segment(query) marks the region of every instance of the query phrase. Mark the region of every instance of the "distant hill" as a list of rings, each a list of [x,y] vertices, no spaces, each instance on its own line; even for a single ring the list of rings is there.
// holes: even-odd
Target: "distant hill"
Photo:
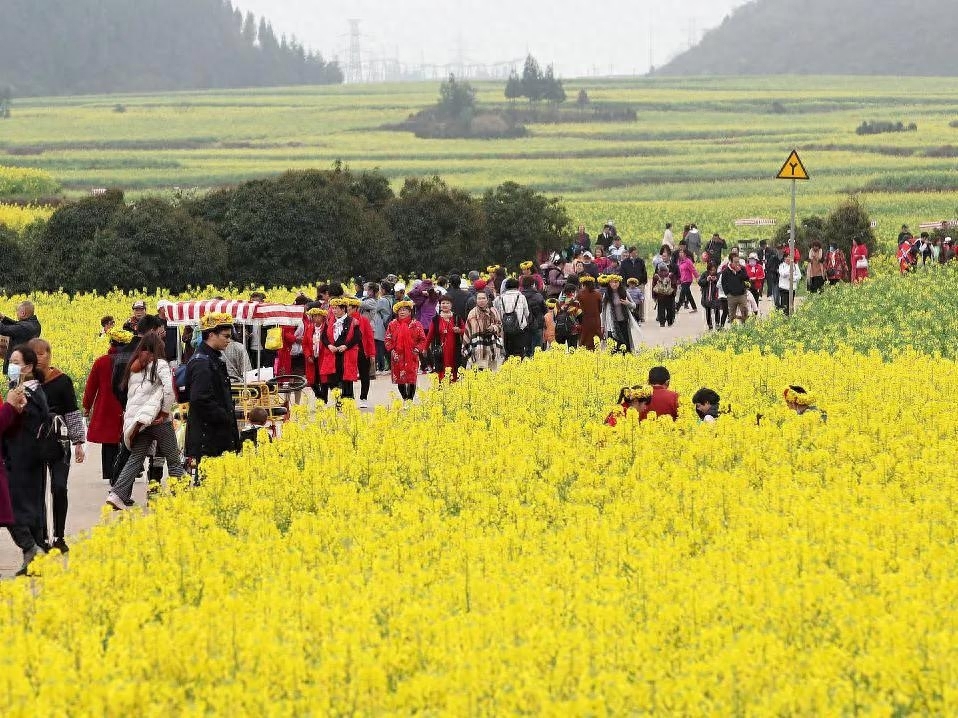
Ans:
[[[958,31],[958,14],[955,0],[918,0],[914,2],[899,0],[753,0],[728,16],[720,26],[707,33],[699,44],[654,72],[658,76],[809,74],[952,76],[958,75],[958,57],[955,53],[954,38]]]
[[[0,0],[0,87],[9,86],[15,96],[58,95],[332,83],[343,82],[340,67],[307,50],[293,39],[277,38],[268,21],[243,14],[227,0]]]

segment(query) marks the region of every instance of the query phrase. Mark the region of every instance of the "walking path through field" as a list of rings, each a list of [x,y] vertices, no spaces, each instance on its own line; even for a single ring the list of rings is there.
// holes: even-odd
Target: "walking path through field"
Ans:
[[[86,463],[72,465],[69,480],[69,498],[70,504],[67,522],[67,533],[73,537],[99,523],[107,492],[107,484],[101,479],[99,445],[88,443]],[[704,312],[700,307],[699,313],[691,313],[687,310],[678,312],[674,326],[661,328],[654,320],[654,310],[646,306],[647,319],[643,327],[644,340],[650,346],[669,347],[681,342],[699,337],[706,332]],[[0,576],[8,577],[21,566],[21,553],[4,530],[0,535]],[[390,405],[396,397],[389,375],[377,377],[372,383],[369,397],[370,409],[380,405]],[[146,482],[142,479],[135,484],[133,497],[139,505],[144,505],[146,494]],[[766,314],[772,310],[771,302],[765,298],[760,305],[761,314]],[[421,375],[419,384],[422,388],[427,384],[428,378]]]

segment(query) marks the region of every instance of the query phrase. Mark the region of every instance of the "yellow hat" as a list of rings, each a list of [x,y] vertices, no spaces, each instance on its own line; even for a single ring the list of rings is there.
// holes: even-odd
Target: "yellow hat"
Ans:
[[[600,274],[598,278],[598,283],[601,285],[607,285],[609,282],[609,275],[604,274]]]
[[[341,296],[331,299],[329,303],[331,307],[341,307],[345,308],[349,306],[350,302],[348,297]]]
[[[629,400],[650,399],[653,394],[653,390],[651,386],[647,385],[643,385],[635,388],[629,389],[624,392],[626,398]]]
[[[315,307],[310,309],[306,312],[307,316],[313,317],[317,316],[324,317],[328,314],[327,310],[319,307]]]
[[[133,341],[134,335],[132,332],[114,327],[106,333],[107,338],[112,342],[119,344],[126,345]]]
[[[596,278],[589,274],[583,274],[579,279],[579,283],[592,283],[596,282]]]
[[[627,284],[630,286],[638,286],[640,282],[639,281],[636,277],[631,277],[627,280]]]
[[[232,315],[225,313],[211,313],[203,316],[200,322],[201,331],[210,331],[222,327],[232,327],[234,323]]]
[[[557,307],[558,303],[556,299],[548,299],[545,303],[547,307],[547,308],[551,309]]]
[[[499,265],[491,265],[486,268],[487,273],[491,274],[489,275],[495,274],[496,271],[500,269]]]
[[[398,314],[399,310],[405,308],[411,311],[414,307],[413,301],[404,301],[396,302],[393,306],[393,311]]]
[[[525,261],[519,264],[519,266],[521,270],[528,270],[533,268],[534,264],[532,261]]]
[[[348,306],[352,307],[357,308],[361,306],[362,302],[359,298],[353,297],[347,297]]]
[[[614,281],[620,283],[622,282],[622,278],[621,275],[615,274],[611,274],[606,276],[607,282],[612,282]]]

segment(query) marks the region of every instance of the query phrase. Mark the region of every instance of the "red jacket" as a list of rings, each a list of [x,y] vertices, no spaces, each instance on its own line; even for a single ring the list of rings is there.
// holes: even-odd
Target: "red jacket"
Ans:
[[[358,355],[361,338],[361,332],[357,323],[347,316],[345,320],[345,330],[338,340],[334,339],[335,321],[331,314],[323,328],[323,345],[346,346],[347,350],[343,354],[343,373],[342,380],[347,381],[355,381],[359,379],[358,366]],[[325,378],[336,374],[336,355],[327,348],[322,353],[320,364],[320,374]]]
[[[376,358],[376,350],[374,332],[370,321],[357,310],[355,310],[348,315],[358,323],[361,334],[361,348],[364,355],[368,358]]]
[[[82,402],[83,411],[90,416],[87,438],[90,443],[109,444],[119,444],[122,434],[123,410],[112,389],[113,358],[108,354],[95,360],[87,380]]]
[[[283,346],[277,352],[274,368],[274,372],[276,376],[281,376],[290,375],[292,371],[292,357],[291,350],[296,340],[295,335],[297,327],[293,326],[284,326],[282,329],[282,338]]]
[[[678,393],[670,390],[666,387],[661,385],[654,385],[652,397],[647,409],[641,413],[641,419],[645,419],[648,413],[653,412],[658,416],[670,415],[674,419],[678,419]]]
[[[745,267],[746,273],[751,281],[754,289],[760,292],[765,279],[765,271],[760,263],[757,262],[753,265],[748,263]]]
[[[322,379],[316,376],[316,363],[312,360],[316,358],[321,366],[324,355],[328,353],[326,342],[321,340],[320,342],[318,355],[314,356],[314,338],[317,331],[321,332],[325,330],[325,322],[321,325],[317,327],[311,320],[305,325],[303,340],[303,349],[306,360],[306,379],[311,386]]]

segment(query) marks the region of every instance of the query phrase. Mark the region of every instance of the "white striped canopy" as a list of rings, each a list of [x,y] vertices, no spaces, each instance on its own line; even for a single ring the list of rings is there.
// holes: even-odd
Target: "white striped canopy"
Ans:
[[[172,302],[165,303],[168,324],[173,326],[197,325],[202,317],[211,313],[223,313],[230,314],[236,323],[245,324],[295,326],[303,321],[304,313],[304,306],[262,303],[237,300],[193,300],[195,301]]]

